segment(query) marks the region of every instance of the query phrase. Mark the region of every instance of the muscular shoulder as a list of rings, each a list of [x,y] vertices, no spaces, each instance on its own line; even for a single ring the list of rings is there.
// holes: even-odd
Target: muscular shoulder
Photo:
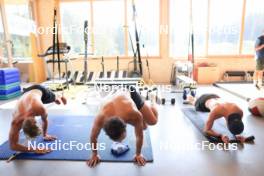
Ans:
[[[224,104],[220,104],[216,106],[210,113],[210,118],[212,119],[216,119],[221,117],[224,113],[225,109],[225,105]]]
[[[19,117],[14,117],[14,118],[11,123],[11,127],[12,126],[11,128],[18,127],[21,127],[24,120],[23,118]]]

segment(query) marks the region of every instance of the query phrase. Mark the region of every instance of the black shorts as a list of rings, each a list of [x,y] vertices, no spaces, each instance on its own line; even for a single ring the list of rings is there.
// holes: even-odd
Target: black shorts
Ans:
[[[54,93],[50,90],[40,85],[35,85],[31,86],[27,88],[24,89],[23,93],[30,92],[28,91],[35,90],[39,90],[43,93],[42,94],[41,100],[43,104],[48,104],[54,102],[56,99],[56,97]]]
[[[210,112],[210,108],[209,110],[206,106],[206,102],[210,99],[216,98],[220,98],[218,95],[214,94],[204,94],[202,95],[196,100],[195,105],[195,110],[197,111],[206,112]]]
[[[141,96],[136,90],[136,88],[132,86],[129,86],[127,87],[130,93],[131,99],[133,100],[136,105],[137,109],[140,110],[144,105],[144,101]]]

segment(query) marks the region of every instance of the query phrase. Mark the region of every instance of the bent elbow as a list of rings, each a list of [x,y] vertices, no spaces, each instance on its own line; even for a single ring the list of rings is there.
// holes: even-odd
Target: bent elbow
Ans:
[[[10,143],[9,146],[11,150],[17,150],[17,145],[15,144]]]
[[[158,121],[157,119],[154,119],[150,121],[149,124],[150,125],[156,125]]]

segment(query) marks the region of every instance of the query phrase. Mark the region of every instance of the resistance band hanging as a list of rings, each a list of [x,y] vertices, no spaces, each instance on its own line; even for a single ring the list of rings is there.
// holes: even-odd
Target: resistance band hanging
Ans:
[[[193,18],[193,9],[192,4],[193,4],[192,0],[190,0],[190,14],[189,18],[190,22],[189,31],[189,36],[188,51],[188,62],[189,60],[192,64],[192,72],[189,76],[192,78],[194,78],[194,62],[195,64],[194,55],[194,33]],[[190,50],[191,48],[191,52]]]
[[[84,44],[85,49],[84,62],[84,74],[83,72],[84,79],[85,81],[83,82],[86,82],[88,75],[88,21],[85,21],[84,24],[84,40],[85,46]]]
[[[61,63],[60,57],[60,53],[59,38],[59,29],[58,29],[59,27],[57,23],[57,10],[55,7],[54,11],[54,15],[53,28],[53,51],[52,56],[53,72],[53,78],[54,80],[55,70],[55,56],[57,51],[58,66],[59,78],[60,80],[61,78],[61,67],[60,63]]]
[[[140,49],[140,45],[139,36],[137,28],[136,15],[137,17],[136,10],[135,2],[136,1],[132,0],[133,14],[133,18],[135,30],[136,47],[137,52],[138,60],[140,75],[142,76],[143,74],[142,65],[141,54]]]

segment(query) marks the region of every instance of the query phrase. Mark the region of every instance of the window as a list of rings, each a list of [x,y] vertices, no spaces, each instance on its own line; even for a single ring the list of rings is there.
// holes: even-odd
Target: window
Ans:
[[[7,58],[7,52],[5,38],[4,34],[4,30],[2,20],[1,11],[0,14],[0,61],[2,56],[3,57]]]
[[[80,2],[76,3],[72,2],[64,2],[66,3],[61,3],[60,7],[61,19],[62,34],[63,42],[65,42],[69,45],[71,46],[71,52],[77,54],[84,53],[84,21],[88,19],[88,30],[90,31],[91,24],[90,15],[90,3],[88,2]],[[88,38],[89,52],[91,52],[91,36],[89,32],[88,34]]]
[[[178,0],[171,0],[170,3],[170,55],[174,57],[177,57],[188,56],[188,49],[190,26],[190,1],[184,0],[186,1]]]
[[[194,39],[194,51],[195,56],[205,56],[207,53],[206,43],[207,35],[207,26],[208,8],[208,0],[193,0],[192,3],[193,17],[193,21]]]
[[[23,0],[17,1],[5,0],[5,7],[7,22],[8,27],[8,31],[11,37],[12,45],[12,54],[14,58],[24,58],[31,57],[30,44],[30,36],[29,38],[30,33],[34,31],[35,27],[35,25],[32,16],[29,0]]]
[[[119,55],[123,55],[125,54],[125,50],[124,45],[125,44],[124,39],[125,32],[124,27],[124,1],[122,0],[112,0],[110,1],[104,0],[102,1],[93,1],[94,15],[94,39],[95,55],[99,56],[102,55],[110,56]]]
[[[142,51],[141,55],[144,56],[148,55],[153,56],[158,56],[159,54],[159,34],[160,29],[159,16],[160,16],[159,9],[159,0],[135,0],[136,14],[137,29],[139,34],[141,47]],[[132,2],[133,1],[129,0],[127,2],[128,20],[127,18],[130,33],[131,33],[132,40],[134,41],[134,48],[135,46],[135,35],[134,31],[135,31],[133,19],[133,13]],[[129,45],[128,52],[129,50],[129,55],[133,55],[132,48],[130,42],[129,43],[128,47]],[[145,45],[145,49],[141,46]]]
[[[209,55],[234,55],[239,54],[239,40],[241,25],[242,13],[243,1],[241,0],[211,0],[210,14],[209,45]]]
[[[255,52],[254,48],[255,42],[258,36],[259,36],[263,33],[264,29],[264,21],[263,23],[264,15],[263,4],[263,0],[252,0],[248,1],[245,2],[247,2],[246,7],[245,26],[244,37],[242,54],[254,54]]]
[[[180,0],[171,0],[170,3],[170,56],[177,57],[188,57],[188,52],[189,40],[191,32],[190,20],[191,10],[191,5],[189,0],[184,1]],[[192,3],[193,28],[194,36],[194,49],[195,55],[202,56],[206,55],[206,46],[207,18],[208,0],[193,0]]]

